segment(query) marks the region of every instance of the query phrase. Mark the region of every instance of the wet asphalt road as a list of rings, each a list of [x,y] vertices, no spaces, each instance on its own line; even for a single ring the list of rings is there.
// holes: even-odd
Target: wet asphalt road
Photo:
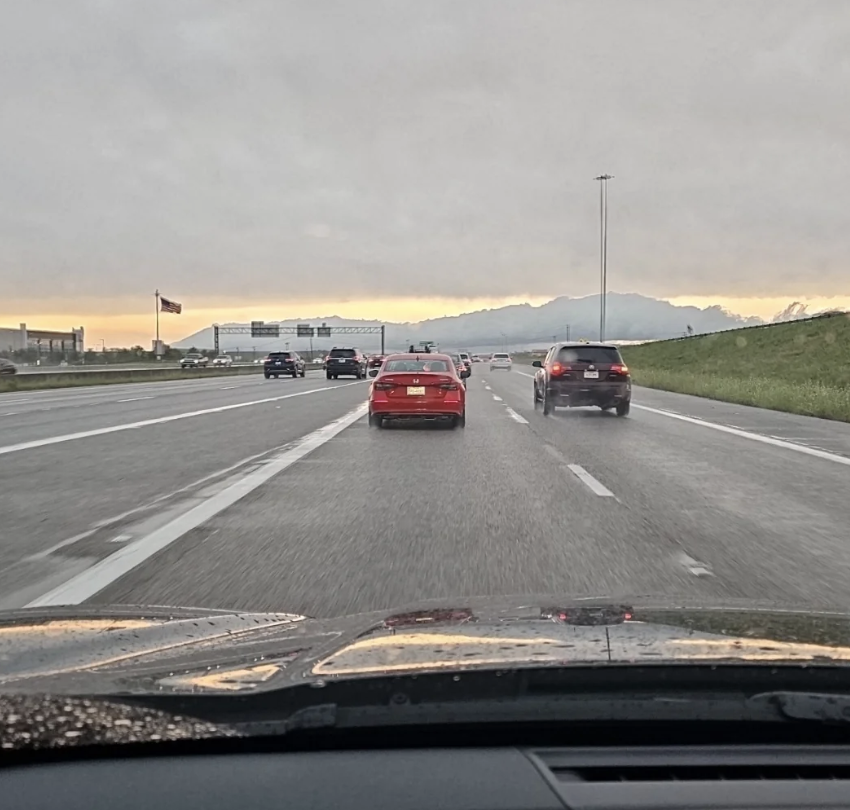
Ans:
[[[530,367],[502,373],[477,364],[468,385],[467,427],[463,430],[426,427],[370,429],[361,415],[369,384],[350,380],[329,381],[315,371],[302,380],[223,379],[0,395],[0,607],[16,607],[72,593],[92,601],[292,611],[321,616],[392,607],[425,598],[560,592],[573,595],[644,594],[711,601],[746,598],[850,609],[850,426],[637,388],[631,417],[623,419],[595,410],[560,411],[547,418],[532,407]]]

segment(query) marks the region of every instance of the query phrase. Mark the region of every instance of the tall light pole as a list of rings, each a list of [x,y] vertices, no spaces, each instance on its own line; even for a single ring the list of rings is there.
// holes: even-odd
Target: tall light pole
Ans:
[[[600,182],[600,310],[600,341],[605,341],[605,335],[607,311],[607,232],[608,194],[607,190],[608,182],[614,175],[603,174],[593,179]]]

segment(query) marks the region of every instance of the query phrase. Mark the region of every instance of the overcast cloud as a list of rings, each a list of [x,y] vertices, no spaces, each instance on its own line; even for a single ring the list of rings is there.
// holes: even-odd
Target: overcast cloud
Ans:
[[[612,288],[655,296],[850,294],[850,2],[792,2],[496,0],[141,0],[17,0],[0,9],[0,282],[6,298],[33,301],[49,291],[79,298],[148,295],[154,286],[263,300],[272,292],[313,298],[322,280],[349,297],[437,294],[452,296],[581,295],[596,291],[598,200],[594,174],[610,171]]]

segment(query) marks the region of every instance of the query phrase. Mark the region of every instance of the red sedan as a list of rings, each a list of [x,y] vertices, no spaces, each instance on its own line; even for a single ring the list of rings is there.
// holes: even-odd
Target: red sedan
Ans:
[[[389,354],[370,387],[369,410],[369,425],[381,427],[386,420],[406,420],[415,419],[438,420],[450,422],[452,427],[465,427],[465,407],[466,391],[452,360],[447,354]]]

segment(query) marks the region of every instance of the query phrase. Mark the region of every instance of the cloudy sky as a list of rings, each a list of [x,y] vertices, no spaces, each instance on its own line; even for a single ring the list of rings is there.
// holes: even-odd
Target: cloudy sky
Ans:
[[[598,187],[592,177],[610,171],[610,288],[691,303],[720,303],[747,314],[771,314],[793,298],[850,303],[850,2],[846,0],[621,0],[62,0],[8,0],[0,11],[0,325],[86,326],[89,337],[116,343],[151,339],[154,288],[184,303],[186,314],[165,322],[165,337],[175,339],[215,320],[342,315],[407,320],[520,301],[591,294],[598,289]]]

